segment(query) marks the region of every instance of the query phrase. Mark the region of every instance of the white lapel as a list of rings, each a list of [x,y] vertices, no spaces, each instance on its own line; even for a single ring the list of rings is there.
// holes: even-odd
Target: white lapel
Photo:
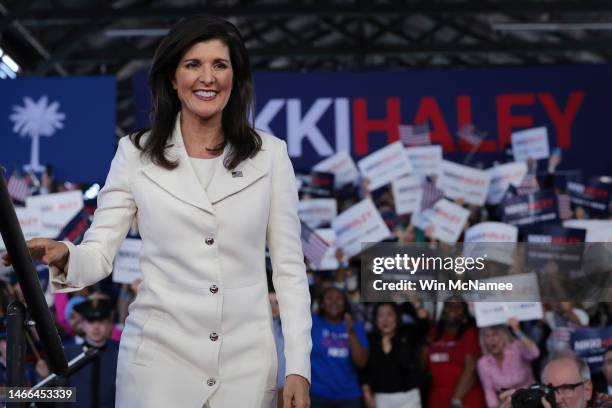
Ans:
[[[224,158],[216,164],[215,172],[207,190],[207,194],[212,204],[215,204],[228,197],[246,188],[267,174],[266,170],[262,168],[263,166],[255,160],[259,158],[264,154],[260,151],[254,159],[247,159],[242,162],[233,170],[229,170],[222,164],[230,151],[230,147],[226,145],[224,152]]]
[[[180,112],[177,117],[167,153],[169,159],[173,161],[178,159],[178,167],[172,170],[168,170],[151,163],[144,168],[143,172],[153,181],[161,187],[179,199],[210,213],[214,214],[213,205],[226,198],[246,188],[267,174],[263,164],[259,162],[263,155],[263,151],[258,153],[254,159],[247,159],[241,163],[233,170],[228,170],[223,164],[230,151],[230,146],[226,145],[223,154],[223,159],[216,163],[213,177],[206,192],[202,187],[192,166],[185,148],[180,127]]]
[[[214,215],[214,211],[211,203],[200,183],[192,166],[184,145],[180,127],[180,113],[176,117],[175,125],[167,153],[168,157],[171,161],[178,160],[178,167],[172,170],[168,170],[153,163],[146,166],[143,171],[150,179],[174,196],[179,199]]]

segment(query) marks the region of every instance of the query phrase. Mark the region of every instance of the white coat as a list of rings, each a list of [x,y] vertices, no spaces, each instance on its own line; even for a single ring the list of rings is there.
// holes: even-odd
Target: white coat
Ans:
[[[264,133],[262,150],[230,172],[220,162],[206,192],[202,188],[187,156],[177,118],[168,154],[170,159],[178,159],[178,168],[169,171],[144,159],[128,137],[121,139],[104,187],[100,193],[93,223],[80,246],[69,245],[70,257],[66,275],[52,267],[52,284],[56,291],[71,291],[97,282],[110,274],[114,257],[136,216],[143,244],[140,259],[143,280],[136,299],[131,305],[121,340],[118,365],[116,407],[162,407],[201,408],[207,401],[211,408],[248,407],[270,407],[274,405],[277,364],[265,268],[265,245],[267,240],[273,268],[273,279],[280,308],[285,347],[286,374],[299,374],[310,381],[311,319],[308,286],[300,240],[300,224],[297,215],[297,196],[293,170],[284,141]]]

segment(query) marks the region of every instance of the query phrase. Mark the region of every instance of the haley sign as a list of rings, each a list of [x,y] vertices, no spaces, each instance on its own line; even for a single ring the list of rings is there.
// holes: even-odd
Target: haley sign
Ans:
[[[257,127],[287,140],[289,153],[297,169],[307,169],[336,152],[347,151],[357,160],[399,139],[399,126],[403,124],[429,123],[431,143],[442,145],[446,159],[458,162],[473,147],[457,138],[457,130],[467,123],[474,123],[488,135],[479,146],[473,161],[483,161],[487,168],[496,160],[502,161],[504,148],[510,146],[512,132],[540,126],[547,127],[550,148],[559,147],[563,150],[563,168],[581,168],[586,175],[610,174],[612,164],[612,149],[594,149],[594,146],[608,146],[612,125],[604,108],[612,104],[612,72],[609,65],[594,65],[556,66],[455,70],[414,70],[399,72],[261,72],[254,74],[256,102],[255,122]],[[135,79],[136,127],[145,127],[150,106],[145,76],[139,74]]]

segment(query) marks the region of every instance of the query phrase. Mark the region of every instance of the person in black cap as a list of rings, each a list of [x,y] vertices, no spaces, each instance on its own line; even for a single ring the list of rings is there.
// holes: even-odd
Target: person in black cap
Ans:
[[[107,298],[90,298],[86,301],[78,304],[74,306],[74,310],[82,316],[84,320],[82,323],[82,329],[85,334],[85,344],[91,347],[97,347],[101,348],[105,346],[110,337],[113,325],[113,320],[112,316],[114,307],[113,302]]]
[[[72,407],[103,408],[115,407],[115,381],[119,343],[110,338],[113,325],[113,303],[109,298],[90,297],[87,301],[77,304],[74,308],[83,318],[81,326],[85,334],[85,340],[83,344],[66,346],[64,350],[67,359],[71,360],[89,348],[94,347],[100,349],[98,356],[91,363],[84,367],[69,378],[67,386],[76,387],[76,403],[71,404]]]
[[[75,357],[89,347],[96,347],[100,349],[100,354],[92,363],[78,372],[69,379],[69,385],[77,388],[77,402],[74,407],[90,407],[95,408],[114,407],[115,401],[115,384],[118,350],[118,342],[110,338],[113,325],[113,304],[110,299],[102,298],[91,299],[75,306],[75,310],[83,316],[82,328],[85,334],[85,344],[78,346],[72,346],[65,349],[66,356],[69,360]]]

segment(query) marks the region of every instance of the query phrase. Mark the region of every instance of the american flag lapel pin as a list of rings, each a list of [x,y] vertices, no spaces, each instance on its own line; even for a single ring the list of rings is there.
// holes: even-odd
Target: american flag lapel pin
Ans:
[[[242,171],[232,171],[231,174],[233,178],[242,177],[243,177]]]

